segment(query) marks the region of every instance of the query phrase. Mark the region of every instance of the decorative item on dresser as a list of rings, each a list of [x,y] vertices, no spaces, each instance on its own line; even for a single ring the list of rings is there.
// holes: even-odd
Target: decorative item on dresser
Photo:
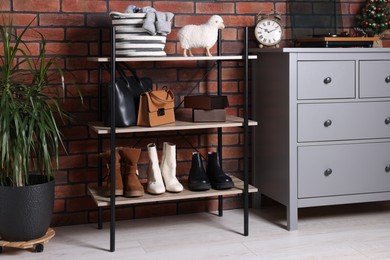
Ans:
[[[287,207],[287,229],[293,230],[298,228],[298,208],[327,205],[390,200],[390,48],[285,48],[281,49],[250,49],[259,56],[253,63],[253,103],[253,117],[261,123],[254,131],[254,182],[262,193]],[[254,201],[254,206],[260,206],[260,195]]]
[[[278,48],[283,35],[283,28],[281,24],[281,20],[280,16],[276,14],[272,17],[269,15],[262,15],[258,14],[256,17],[256,25],[254,30],[255,36],[259,44],[259,48],[268,47],[274,47]]]
[[[365,5],[362,8],[360,13],[356,16],[357,24],[357,28],[367,36],[380,36],[384,32],[390,28],[390,12],[388,6],[388,0],[367,0]]]

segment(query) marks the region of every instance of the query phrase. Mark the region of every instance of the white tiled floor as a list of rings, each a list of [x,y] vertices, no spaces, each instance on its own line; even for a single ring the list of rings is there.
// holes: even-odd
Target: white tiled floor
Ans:
[[[242,236],[243,226],[242,210],[233,210],[225,211],[222,218],[210,213],[205,213],[122,221],[117,221],[116,236],[116,251],[112,253],[108,252],[109,246],[108,223],[103,230],[97,230],[96,224],[60,227],[55,228],[56,235],[45,247],[44,252],[37,253],[27,250],[4,248],[0,259],[116,259],[272,259],[390,259],[390,202],[382,202],[302,209],[299,210],[299,230],[290,232],[285,230],[285,208],[278,205],[269,206],[259,210],[251,210],[250,217],[250,235],[246,237]]]

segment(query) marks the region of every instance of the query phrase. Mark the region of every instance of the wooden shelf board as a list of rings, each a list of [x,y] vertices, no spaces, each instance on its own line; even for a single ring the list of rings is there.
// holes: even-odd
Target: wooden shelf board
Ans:
[[[231,176],[234,183],[234,188],[225,190],[217,190],[211,189],[207,191],[191,191],[187,189],[186,184],[183,191],[179,193],[174,193],[166,192],[162,194],[158,195],[152,195],[145,192],[144,196],[135,198],[128,198],[121,196],[116,196],[115,205],[126,205],[146,203],[162,202],[163,201],[180,200],[209,197],[229,195],[242,194],[244,185],[243,181],[233,176]],[[110,197],[99,196],[99,187],[93,186],[88,187],[88,191],[91,196],[98,207],[104,207],[110,205]],[[250,193],[254,193],[258,191],[256,187],[249,185],[248,192]]]
[[[244,60],[244,56],[240,55],[224,55],[220,56],[194,56],[190,57],[176,56],[153,57],[117,57],[116,60],[118,62],[130,62],[135,61],[133,62],[152,61],[216,61],[220,60],[223,61]],[[110,61],[110,57],[89,57],[88,59],[89,61],[100,62],[108,62]],[[257,55],[250,55],[249,54],[248,59],[257,59]]]
[[[148,132],[165,131],[184,130],[205,129],[209,128],[230,127],[239,127],[243,126],[243,122],[244,122],[243,118],[230,116],[227,116],[226,122],[217,122],[197,123],[186,121],[176,120],[175,123],[160,126],[152,127],[141,127],[137,126],[125,127],[116,127],[116,133],[131,133]],[[98,134],[110,134],[110,127],[105,127],[102,122],[93,122],[88,124],[92,130]],[[248,126],[256,126],[258,122],[250,120],[248,122]]]

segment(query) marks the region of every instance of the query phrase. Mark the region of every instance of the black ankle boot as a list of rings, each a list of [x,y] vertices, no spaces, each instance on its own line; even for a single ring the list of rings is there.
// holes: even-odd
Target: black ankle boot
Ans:
[[[209,190],[211,187],[210,182],[208,178],[204,169],[201,157],[199,153],[195,151],[192,155],[192,163],[190,171],[188,180],[188,184],[189,190],[196,191],[200,191]]]
[[[209,152],[208,154],[207,175],[211,183],[212,188],[217,190],[228,189],[233,188],[234,186],[232,179],[227,175],[224,173],[222,167],[220,166],[218,153],[214,152]]]

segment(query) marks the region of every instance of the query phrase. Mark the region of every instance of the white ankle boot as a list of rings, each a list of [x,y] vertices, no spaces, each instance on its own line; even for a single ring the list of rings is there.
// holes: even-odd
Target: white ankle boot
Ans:
[[[160,167],[162,175],[165,185],[167,191],[172,192],[180,192],[184,189],[183,188],[182,184],[177,180],[176,175],[176,148],[175,144],[166,142],[164,142],[163,145],[163,153]]]
[[[147,172],[148,178],[147,192],[148,192],[152,194],[161,194],[165,192],[165,188],[164,183],[162,179],[161,171],[159,166],[156,145],[153,143],[151,143],[147,145],[148,153],[150,162],[149,163]]]

